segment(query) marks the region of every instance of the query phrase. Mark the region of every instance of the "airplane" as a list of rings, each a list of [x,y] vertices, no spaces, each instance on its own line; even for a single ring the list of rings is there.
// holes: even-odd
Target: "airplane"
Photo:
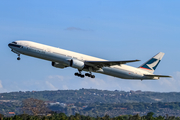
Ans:
[[[30,41],[24,41],[20,40],[22,41],[15,41],[7,45],[12,49],[10,50],[18,55],[17,61],[18,60],[20,60],[20,56],[21,54],[29,56],[46,60],[51,61],[53,67],[60,68],[62,69],[68,67],[72,67],[78,70],[80,72],[77,72],[73,75],[83,78],[86,76],[91,78],[95,78],[95,75],[92,74],[92,72],[100,73],[103,74],[123,79],[148,80],[157,80],[161,78],[162,77],[170,77],[172,76],[164,75],[155,75],[153,74],[164,55],[164,53],[160,52],[149,60],[139,67],[138,68],[126,65],[124,64],[128,63],[140,61],[141,60],[132,60],[114,61],[110,61],[90,56],[70,51],[50,46]],[[83,72],[81,71],[86,71],[85,75],[81,73]]]

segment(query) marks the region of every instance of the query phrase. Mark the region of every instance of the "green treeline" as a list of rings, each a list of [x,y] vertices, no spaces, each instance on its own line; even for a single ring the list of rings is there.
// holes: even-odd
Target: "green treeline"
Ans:
[[[172,115],[180,116],[179,109],[180,111],[180,102],[174,102],[164,103],[160,102],[156,103],[111,103],[113,104],[99,103],[98,102],[94,103],[87,104],[81,103],[75,103],[74,106],[71,106],[63,108],[62,106],[58,105],[49,106],[49,109],[53,111],[62,111],[68,115],[73,115],[71,114],[79,113],[82,115],[89,115],[94,117],[97,116],[101,116],[101,117],[107,114],[112,117],[119,116],[119,115],[134,114],[138,113],[141,116],[146,114],[149,112],[154,112],[155,114],[155,116],[163,115],[163,116],[167,114]],[[84,108],[82,107],[85,106]]]
[[[142,116],[143,115],[147,114],[149,112],[154,112],[155,114],[155,116],[163,115],[163,116],[167,114],[172,115],[180,116],[180,102],[175,102],[163,103],[161,102],[155,103],[115,103],[109,104],[96,102],[97,103],[91,103],[87,104],[83,103],[77,103],[64,107],[58,104],[52,105],[47,104],[47,108],[51,111],[62,112],[66,114],[67,115],[73,115],[76,113],[78,113],[82,115],[89,116],[87,115],[94,117],[99,116],[101,117],[107,114],[112,117],[128,114],[133,114],[137,113]],[[7,116],[9,112],[15,112],[16,115],[21,114],[23,113],[22,108],[23,108],[23,104],[21,103],[7,102],[5,103],[1,103],[0,106],[0,113],[1,113]]]
[[[17,115],[10,117],[2,117],[4,116],[0,115],[0,120],[180,120],[180,118],[179,117],[171,116],[165,115],[167,116],[159,116],[155,117],[153,116],[154,114],[153,112],[149,112],[147,115],[143,116],[139,116],[138,114],[134,115],[124,115],[116,117],[110,118],[110,116],[106,115],[103,117],[97,117],[99,116],[95,117],[85,116],[78,114],[73,115],[69,116],[66,116],[64,113],[54,114],[47,116],[33,116],[24,114],[22,115]]]

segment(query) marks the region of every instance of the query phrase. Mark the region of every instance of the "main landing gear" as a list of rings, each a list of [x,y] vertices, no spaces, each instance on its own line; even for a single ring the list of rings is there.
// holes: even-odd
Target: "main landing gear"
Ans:
[[[20,54],[18,54],[18,56],[17,60],[18,60],[22,59],[20,58]]]
[[[76,73],[73,75],[83,78],[85,77],[82,73],[81,75],[81,71],[79,69],[79,73]]]
[[[91,71],[90,73],[85,73],[85,75],[81,74],[81,71],[79,69],[79,73],[75,73],[74,75],[79,77],[84,78],[85,76],[93,78],[95,78],[95,75],[92,75]]]
[[[90,73],[85,73],[85,76],[93,78],[95,78],[95,75],[93,75]]]

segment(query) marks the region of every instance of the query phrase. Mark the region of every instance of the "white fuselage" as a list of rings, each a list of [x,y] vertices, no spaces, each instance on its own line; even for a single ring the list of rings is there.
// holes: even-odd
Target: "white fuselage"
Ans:
[[[12,49],[12,51],[18,54],[22,54],[38,58],[50,61],[59,63],[64,66],[69,67],[70,65],[69,60],[74,59],[81,61],[108,61],[103,59],[102,59],[86,55],[70,51],[58,48],[45,45],[29,41],[16,41],[17,45],[19,45],[19,47],[11,45],[8,46]],[[133,67],[126,65],[122,64],[120,65],[115,65],[108,67],[103,67],[98,70],[92,70],[92,72],[100,73],[116,77],[126,79],[141,79],[139,80],[148,79],[158,79],[158,77],[148,77],[143,75],[146,74],[153,74],[149,72],[138,68]],[[83,69],[84,71],[88,71],[87,69]]]

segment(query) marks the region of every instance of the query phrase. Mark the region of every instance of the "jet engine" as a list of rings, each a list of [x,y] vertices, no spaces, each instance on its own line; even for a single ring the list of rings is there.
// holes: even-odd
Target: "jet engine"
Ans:
[[[68,67],[60,63],[56,62],[52,62],[52,66],[54,67],[64,69],[62,68]]]
[[[80,61],[75,59],[71,59],[70,64],[70,66],[78,69],[81,70],[83,69],[85,65],[83,61]]]

